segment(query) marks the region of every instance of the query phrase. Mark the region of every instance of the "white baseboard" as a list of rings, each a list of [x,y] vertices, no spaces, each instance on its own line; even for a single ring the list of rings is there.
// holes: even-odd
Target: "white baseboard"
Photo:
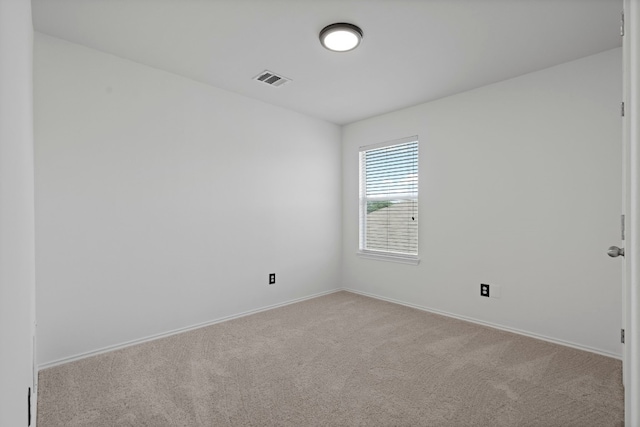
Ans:
[[[370,293],[348,288],[342,288],[342,290],[353,293],[405,306],[436,314],[445,316],[497,329],[557,344],[621,360],[623,355],[613,353],[571,342],[554,338],[502,325],[484,321],[431,308],[389,298]]]
[[[621,355],[567,341],[554,338],[522,330],[447,312],[378,295],[349,288],[338,288],[295,299],[224,317],[201,323],[129,341],[78,354],[38,365],[38,371],[93,356],[166,337],[246,316],[326,295],[341,291],[345,291],[429,312],[513,333],[597,354],[621,360]]]
[[[341,288],[326,291],[295,299],[255,309],[201,323],[133,340],[78,354],[38,365],[38,371],[60,365],[72,362],[89,357],[124,348],[143,343],[167,337],[177,334],[220,323],[231,320],[299,302],[345,290]]]
[[[32,390],[31,405],[31,426],[33,427],[37,427],[37,415],[38,401],[38,397],[37,388],[36,388]]]

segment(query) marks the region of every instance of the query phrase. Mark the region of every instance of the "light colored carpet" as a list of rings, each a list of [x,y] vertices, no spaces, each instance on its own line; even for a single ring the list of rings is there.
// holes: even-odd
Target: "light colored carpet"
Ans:
[[[39,375],[38,426],[297,426],[623,426],[623,391],[621,383],[621,361],[345,292],[340,292],[43,370]]]

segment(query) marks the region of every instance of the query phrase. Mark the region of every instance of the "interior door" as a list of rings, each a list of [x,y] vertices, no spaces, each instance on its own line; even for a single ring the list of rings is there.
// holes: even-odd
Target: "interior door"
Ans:
[[[623,115],[622,122],[622,168],[623,172],[622,189],[622,210],[623,216],[621,220],[621,242],[623,249],[626,242],[627,226],[629,210],[628,204],[630,187],[629,184],[629,167],[628,163],[629,155],[628,151],[629,147],[629,122]],[[629,89],[629,47],[628,38],[623,35],[627,31],[624,19],[624,13],[623,11],[621,23],[621,32],[623,44],[623,108],[626,108],[627,102],[627,96]],[[623,304],[622,311],[622,334],[626,333],[627,327],[627,302],[628,298],[627,281],[629,263],[623,257],[622,262],[622,300]],[[628,371],[625,367],[628,357],[627,350],[628,346],[623,345],[622,349],[623,361],[623,383],[625,387],[628,382]],[[626,11],[628,4],[628,0],[624,0],[624,8]]]
[[[623,350],[623,378],[625,386],[625,426],[640,426],[640,258],[640,178],[640,110],[638,106],[640,99],[640,2],[636,0],[624,0],[623,39],[623,99],[624,105],[623,128],[623,162],[624,168],[623,193],[625,221],[623,292],[623,327],[625,331],[625,342]]]

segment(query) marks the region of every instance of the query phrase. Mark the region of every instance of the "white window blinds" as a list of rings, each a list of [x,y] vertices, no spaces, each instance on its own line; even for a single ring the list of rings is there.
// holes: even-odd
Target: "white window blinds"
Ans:
[[[418,249],[418,136],[360,148],[360,252],[413,258],[417,258]]]

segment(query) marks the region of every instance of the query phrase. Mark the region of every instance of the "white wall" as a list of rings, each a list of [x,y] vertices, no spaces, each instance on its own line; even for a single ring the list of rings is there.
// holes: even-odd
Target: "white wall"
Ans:
[[[0,0],[0,426],[27,426],[27,395],[29,387],[33,387],[33,369],[34,287],[34,221],[32,97],[32,56],[33,32],[30,2],[17,0]]]
[[[340,284],[341,246],[341,166],[340,127],[41,34],[36,34],[35,55],[36,226],[37,303],[38,307],[38,362],[44,364],[180,328],[338,288]],[[268,287],[268,273],[277,272],[277,284]]]
[[[616,49],[447,98],[348,125],[343,129],[343,284],[347,288],[531,333],[617,356],[621,354],[619,339],[621,320],[621,262],[605,256],[607,247],[620,242],[621,184],[621,49]],[[420,266],[411,266],[358,258],[358,147],[417,134],[420,140]],[[499,285],[503,294],[499,300],[479,297],[479,283]]]

